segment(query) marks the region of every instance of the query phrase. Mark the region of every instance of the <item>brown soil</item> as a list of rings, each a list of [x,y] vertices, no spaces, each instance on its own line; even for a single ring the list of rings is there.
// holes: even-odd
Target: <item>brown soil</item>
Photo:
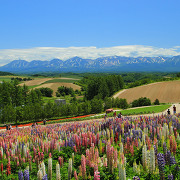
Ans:
[[[132,102],[132,101],[141,97],[146,97],[151,99],[151,103],[155,101],[155,99],[159,99],[160,103],[176,103],[180,102],[180,81],[168,81],[166,82],[162,82],[154,83],[147,85],[142,86],[129,89],[122,91],[115,95],[119,98],[123,98],[127,99],[128,103]]]
[[[54,78],[41,78],[37,79],[24,82],[19,85],[23,86],[25,83],[25,85],[30,86],[39,85],[49,80],[52,80]]]

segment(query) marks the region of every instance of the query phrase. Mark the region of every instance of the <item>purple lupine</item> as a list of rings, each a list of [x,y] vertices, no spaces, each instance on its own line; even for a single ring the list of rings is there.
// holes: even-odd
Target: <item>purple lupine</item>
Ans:
[[[134,175],[133,180],[139,180],[141,179],[137,176],[135,176]]]
[[[19,180],[23,180],[23,173],[20,169],[18,173],[18,178]]]
[[[160,153],[158,153],[157,156],[159,170],[161,179],[164,179],[164,171],[165,163],[164,154]]]
[[[171,174],[169,175],[168,176],[168,180],[173,180],[173,175]]]
[[[47,174],[45,174],[42,179],[43,180],[48,180]]]
[[[24,173],[24,180],[29,180],[29,170],[25,170]]]

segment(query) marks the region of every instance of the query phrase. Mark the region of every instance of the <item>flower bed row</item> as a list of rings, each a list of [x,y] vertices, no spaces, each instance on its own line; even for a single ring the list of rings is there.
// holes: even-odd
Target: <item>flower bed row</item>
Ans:
[[[180,154],[180,119],[178,114],[177,117],[173,116],[166,116],[146,117],[140,116],[137,118],[127,117],[89,122],[76,122],[61,124],[56,124],[44,126],[40,126],[16,129],[0,133],[0,155],[1,171],[0,178],[7,179],[36,179],[41,180],[50,179],[71,179],[75,180],[88,179],[92,179],[96,180],[101,179],[110,180],[118,179],[122,180],[129,179],[178,179],[180,176],[179,172]]]

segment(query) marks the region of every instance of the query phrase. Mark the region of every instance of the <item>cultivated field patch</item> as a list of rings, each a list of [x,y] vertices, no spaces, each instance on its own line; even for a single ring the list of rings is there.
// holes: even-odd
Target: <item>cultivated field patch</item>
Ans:
[[[146,85],[133,88],[125,90],[125,91],[119,93],[118,98],[123,98],[127,99],[128,103],[131,103],[132,101],[141,97],[146,97],[151,99],[151,103],[155,101],[155,99],[159,99],[160,103],[175,103],[180,102],[180,81],[168,81],[166,82],[162,82],[154,83]]]
[[[70,88],[70,87],[74,89],[75,90],[80,90],[81,88],[81,87],[72,83],[67,83],[61,82],[63,83],[49,83],[43,84],[35,88],[40,88],[44,87],[51,88],[53,91],[53,96],[57,95],[56,94],[56,90],[57,92],[58,87],[63,86]]]

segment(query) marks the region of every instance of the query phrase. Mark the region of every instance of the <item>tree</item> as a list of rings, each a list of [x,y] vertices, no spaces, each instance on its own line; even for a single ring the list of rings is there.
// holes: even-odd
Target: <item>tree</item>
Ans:
[[[103,110],[103,101],[100,99],[95,98],[91,100],[91,112],[94,113],[101,113]]]
[[[137,100],[134,100],[132,103],[132,107],[146,106],[152,105],[151,104],[151,100],[149,98],[145,97],[142,97]]]
[[[43,87],[39,89],[41,92],[42,96],[48,97],[52,97],[53,91],[51,88],[46,88],[48,87],[45,88]]]
[[[159,105],[160,103],[158,99],[157,99],[154,101],[154,105]]]
[[[91,112],[91,105],[90,101],[84,101],[86,102],[82,103],[82,107],[84,115],[85,114],[90,114]]]

